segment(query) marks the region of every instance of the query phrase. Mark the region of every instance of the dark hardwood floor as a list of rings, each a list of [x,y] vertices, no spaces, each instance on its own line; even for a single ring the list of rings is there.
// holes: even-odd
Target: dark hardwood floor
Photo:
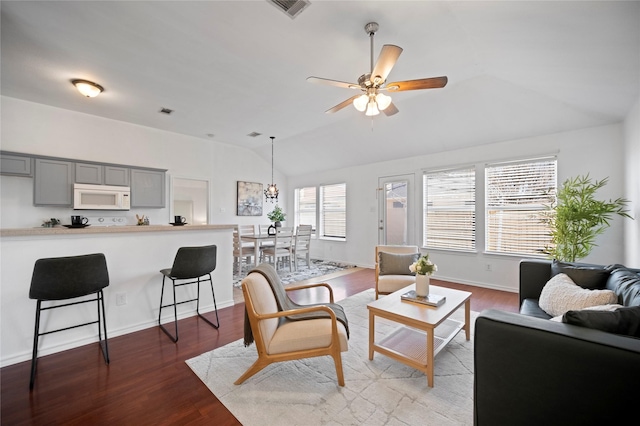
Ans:
[[[34,390],[29,392],[30,360],[0,369],[1,391],[1,425],[54,424],[76,425],[97,424],[119,424],[152,425],[166,424],[197,425],[201,424],[234,425],[240,424],[232,415],[191,371],[184,361],[241,338],[243,333],[243,303],[231,307],[219,310],[221,327],[217,331],[195,316],[179,321],[180,340],[175,344],[157,327],[109,339],[110,365],[105,365],[98,344],[93,344],[42,357],[38,360],[38,370]],[[518,294],[449,283],[432,279],[432,284],[464,290],[472,292],[471,309],[475,311],[491,308],[518,312]],[[370,269],[362,269],[352,273],[325,280],[333,287],[336,301],[374,286],[374,272]],[[294,298],[301,304],[314,299],[305,299],[299,294]]]

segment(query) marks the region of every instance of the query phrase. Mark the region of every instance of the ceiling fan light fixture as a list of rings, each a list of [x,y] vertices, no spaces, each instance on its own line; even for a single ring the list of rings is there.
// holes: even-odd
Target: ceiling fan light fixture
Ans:
[[[372,98],[367,105],[367,108],[365,114],[367,116],[375,116],[379,114],[379,110],[376,103],[374,99]]]
[[[388,96],[382,93],[378,93],[376,96],[376,101],[378,109],[381,111],[385,110],[391,103],[391,97]]]
[[[356,109],[361,112],[363,112],[366,110],[369,99],[368,95],[364,94],[353,100],[353,104]]]
[[[95,97],[105,90],[103,87],[97,84],[90,81],[84,80],[72,80],[72,83],[76,88],[83,96],[90,97]]]

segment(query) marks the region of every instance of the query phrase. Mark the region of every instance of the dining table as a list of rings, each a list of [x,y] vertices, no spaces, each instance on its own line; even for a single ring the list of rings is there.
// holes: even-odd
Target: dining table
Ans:
[[[240,235],[241,241],[248,242],[253,242],[254,246],[254,252],[256,255],[254,256],[255,266],[259,266],[260,256],[260,246],[262,242],[269,241],[275,241],[275,235],[259,234],[248,234],[244,235]]]

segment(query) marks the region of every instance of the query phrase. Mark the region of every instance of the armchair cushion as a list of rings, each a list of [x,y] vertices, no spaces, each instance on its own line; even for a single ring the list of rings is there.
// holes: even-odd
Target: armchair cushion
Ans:
[[[409,270],[409,266],[418,260],[420,253],[402,254],[382,252],[378,252],[379,274],[380,276],[387,275],[416,275]]]
[[[561,315],[570,310],[576,310],[583,309],[590,306],[603,305],[617,303],[617,295],[612,290],[591,290],[585,289],[577,285],[566,274],[562,273],[551,278],[544,287],[540,295],[539,304],[541,308],[551,316],[556,316]]]
[[[382,293],[391,293],[414,283],[415,281],[415,276],[411,275],[386,275],[378,277],[377,286],[377,290]]]
[[[331,320],[324,318],[301,321],[294,321],[286,320],[279,326],[268,345],[267,350],[269,354],[274,354],[328,347],[331,343]],[[340,343],[340,351],[347,351],[348,347],[348,340],[346,330],[343,324],[338,321],[337,326]]]

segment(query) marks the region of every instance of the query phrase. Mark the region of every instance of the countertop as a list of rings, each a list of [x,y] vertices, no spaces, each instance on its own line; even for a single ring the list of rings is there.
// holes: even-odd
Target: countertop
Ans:
[[[40,227],[28,228],[16,228],[0,229],[0,237],[37,236],[57,235],[92,234],[105,234],[124,233],[147,232],[167,232],[188,231],[229,230],[234,228],[235,224],[216,224],[214,225],[186,225],[182,226],[160,225],[146,225],[138,226],[134,225],[120,226],[89,226],[85,228],[78,228],[70,229],[62,226],[58,226],[51,228]]]

